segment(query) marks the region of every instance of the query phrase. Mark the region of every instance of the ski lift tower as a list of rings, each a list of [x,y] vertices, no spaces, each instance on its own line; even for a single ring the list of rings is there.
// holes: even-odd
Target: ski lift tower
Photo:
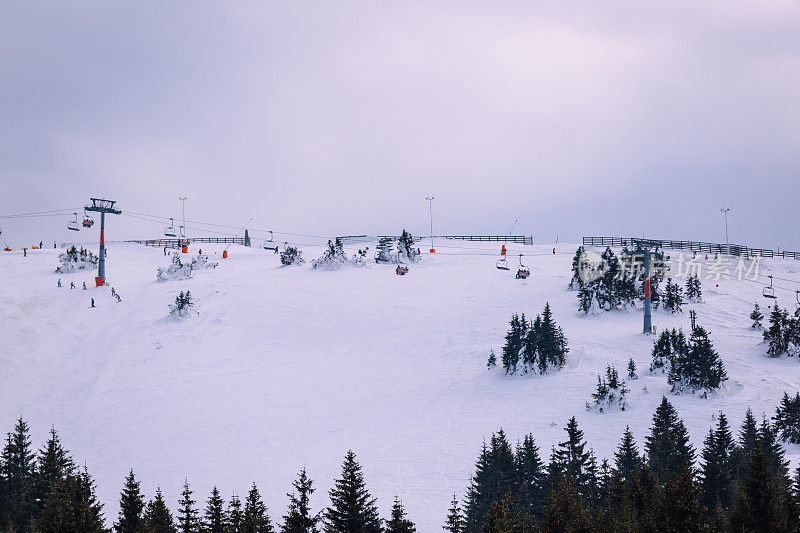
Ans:
[[[651,295],[651,278],[650,273],[651,257],[651,253],[658,250],[660,243],[651,240],[641,239],[632,239],[636,247],[636,254],[638,257],[641,253],[644,257],[645,278],[644,283],[644,305],[643,328],[643,333],[648,334],[653,333],[651,309],[652,304]]]
[[[105,250],[104,227],[105,213],[119,215],[122,211],[114,207],[116,202],[111,200],[91,198],[92,205],[84,207],[86,211],[96,212],[100,213],[100,240],[98,277],[96,279],[97,287],[105,283]]]

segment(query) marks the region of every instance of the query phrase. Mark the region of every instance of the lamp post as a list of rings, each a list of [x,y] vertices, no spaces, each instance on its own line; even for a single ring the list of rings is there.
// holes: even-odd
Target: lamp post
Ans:
[[[729,208],[722,208],[719,210],[723,213],[724,217],[725,225],[726,247],[726,252],[729,257],[730,255],[730,248],[728,234],[728,228],[727,215],[730,210]]]
[[[425,197],[429,202],[430,227],[430,238],[431,242],[430,253],[435,253],[433,238],[433,233],[432,210],[432,202],[434,198],[433,196]]]
[[[181,241],[181,246],[184,247],[188,245],[186,237],[186,233],[185,210],[185,202],[187,199],[187,197],[181,197],[178,199],[182,201],[182,212]]]

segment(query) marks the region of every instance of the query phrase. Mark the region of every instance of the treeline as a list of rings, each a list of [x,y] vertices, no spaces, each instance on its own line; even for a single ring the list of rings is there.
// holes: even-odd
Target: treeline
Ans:
[[[402,503],[396,496],[388,519],[380,519],[376,502],[367,489],[361,467],[352,451],[348,452],[343,463],[341,476],[329,492],[331,505],[315,514],[308,505],[315,488],[304,467],[293,484],[293,490],[289,495],[289,506],[279,525],[272,518],[254,482],[243,502],[235,493],[226,504],[217,488],[213,488],[204,506],[198,506],[189,483],[185,481],[175,515],[171,512],[159,488],[148,502],[132,470],[126,478],[120,496],[119,514],[111,529],[107,528],[101,504],[97,501],[94,482],[87,470],[78,468],[60,441],[57,432],[53,429],[46,444],[37,452],[33,451],[27,423],[20,418],[7,437],[0,461],[0,531],[7,533],[98,533],[112,531],[119,533],[328,533],[412,533],[417,530],[408,517]]]
[[[543,461],[533,436],[529,434],[513,447],[501,429],[481,450],[463,507],[454,499],[444,529],[454,533],[579,532],[616,532],[645,531],[649,532],[746,531],[796,532],[800,526],[800,468],[791,479],[787,460],[775,427],[766,419],[759,424],[749,409],[736,439],[724,414],[719,414],[716,426],[710,429],[699,457],[689,442],[688,431],[672,405],[664,397],[653,417],[652,425],[641,452],[629,428],[625,430],[612,462],[597,461],[574,417],[567,423],[565,440],[553,447],[548,462]]]

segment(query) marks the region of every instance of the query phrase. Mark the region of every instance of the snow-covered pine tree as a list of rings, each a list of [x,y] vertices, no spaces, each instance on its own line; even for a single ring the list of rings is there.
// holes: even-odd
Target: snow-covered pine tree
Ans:
[[[115,533],[140,533],[142,526],[142,516],[145,504],[144,497],[141,493],[140,488],[140,484],[135,478],[133,471],[131,469],[125,480],[125,485],[120,495],[120,508],[117,522],[113,525]]]
[[[689,301],[694,302],[698,302],[702,301],[702,286],[699,278],[696,274],[688,277],[686,283],[686,296]]]
[[[578,290],[579,310],[585,314],[587,314],[591,311],[593,307],[593,303],[595,296],[595,288],[591,285],[582,285]]]
[[[569,290],[578,290],[584,287],[584,282],[581,276],[581,262],[584,251],[584,246],[579,246],[576,251],[572,261],[572,277],[568,286]]]
[[[323,520],[326,533],[349,533],[355,531],[366,533],[380,533],[382,529],[375,498],[371,496],[365,485],[363,474],[352,450],[347,453],[342,469],[342,478],[335,480],[335,485],[329,492],[331,504],[324,512]]]
[[[632,380],[638,379],[638,375],[636,374],[636,370],[637,368],[633,358],[630,358],[628,364],[627,368],[628,372],[628,378]]]
[[[598,375],[598,380],[597,391],[592,394],[594,402],[593,406],[587,403],[587,409],[596,409],[600,412],[603,412],[610,407],[615,407],[622,411],[626,410],[627,406],[625,395],[630,391],[625,387],[625,382],[619,379],[618,371],[612,365],[607,365],[606,374],[605,378]]]
[[[502,349],[502,362],[505,373],[513,375],[517,372],[520,360],[520,356],[523,350],[528,328],[528,324],[524,314],[520,315],[513,314],[510,323],[510,328],[505,337],[506,342]]]
[[[593,501],[597,494],[597,467],[596,460],[592,451],[587,449],[583,431],[579,429],[576,418],[572,416],[564,430],[567,432],[567,440],[559,443],[554,455],[555,465],[555,471],[560,472],[560,477],[573,483],[579,495],[587,501]]]
[[[673,314],[678,312],[682,312],[681,308],[684,303],[682,294],[683,292],[681,287],[677,283],[673,283],[671,278],[668,278],[665,290],[663,303],[664,309],[669,311]]]
[[[312,261],[312,267],[315,269],[321,269],[330,270],[337,269],[349,261],[344,251],[342,242],[340,238],[336,237],[334,241],[328,240],[327,248],[320,258]]]
[[[753,310],[750,314],[749,317],[753,322],[751,326],[752,329],[759,329],[759,330],[763,328],[762,323],[763,318],[764,320],[764,315],[762,314],[758,303],[756,302]]]
[[[396,495],[391,511],[391,518],[386,521],[385,533],[415,533],[416,529],[413,523],[408,518],[404,507],[398,497]]]
[[[538,357],[538,365],[541,373],[545,373],[551,369],[560,370],[564,365],[566,361],[566,355],[569,351],[567,340],[563,333],[563,331],[556,323],[554,319],[548,302],[546,304],[541,316],[541,325],[537,340],[536,352]]]
[[[675,356],[673,349],[673,345],[669,330],[663,330],[655,342],[651,353],[652,357],[652,361],[650,367],[650,372],[663,374],[667,373],[671,370],[672,362]]]
[[[394,246],[394,239],[391,237],[385,236],[379,238],[376,248],[377,250],[375,259],[376,263],[381,262],[392,262],[392,254]]]
[[[202,523],[202,529],[203,533],[226,533],[225,528],[228,519],[224,507],[224,502],[216,486],[214,486],[208,500]]]
[[[177,529],[175,525],[173,517],[163,498],[160,487],[158,487],[154,499],[147,503],[143,516],[143,531],[146,533],[177,533]]]
[[[463,533],[465,530],[465,522],[460,508],[458,499],[456,494],[454,493],[450,508],[448,511],[447,519],[442,529],[450,533]]]
[[[314,492],[312,480],[307,476],[305,467],[300,472],[297,480],[293,482],[294,493],[288,494],[290,501],[287,514],[284,518],[284,523],[281,529],[281,533],[318,533],[317,525],[320,520],[319,515],[312,515],[310,509],[310,497]]]
[[[400,237],[399,237],[397,242],[398,252],[402,259],[409,262],[413,262],[417,260],[418,256],[413,237],[407,230],[403,229]]]
[[[491,369],[495,367],[497,363],[497,359],[493,349],[490,349],[490,352],[487,363],[487,369]]]
[[[800,393],[796,393],[795,397],[790,397],[785,391],[780,404],[777,408],[775,416],[773,417],[774,425],[780,436],[784,440],[794,444],[800,444]]]
[[[768,344],[767,354],[771,357],[778,357],[788,352],[788,337],[787,333],[789,322],[788,311],[780,309],[777,303],[776,303],[770,314],[769,323],[769,327],[763,332],[763,338]]]

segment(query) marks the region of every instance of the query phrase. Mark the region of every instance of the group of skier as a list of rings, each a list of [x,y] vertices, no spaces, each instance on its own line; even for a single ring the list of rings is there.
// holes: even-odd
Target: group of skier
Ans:
[[[111,287],[111,294],[113,298],[115,298],[118,303],[121,302],[121,297],[114,287]],[[95,308],[95,302],[94,298],[90,298],[90,306]],[[70,289],[77,289],[75,284],[72,280],[70,283]],[[62,287],[62,282],[60,277],[57,282],[57,287],[60,288]],[[87,290],[86,282],[83,282],[82,286],[82,290]]]

